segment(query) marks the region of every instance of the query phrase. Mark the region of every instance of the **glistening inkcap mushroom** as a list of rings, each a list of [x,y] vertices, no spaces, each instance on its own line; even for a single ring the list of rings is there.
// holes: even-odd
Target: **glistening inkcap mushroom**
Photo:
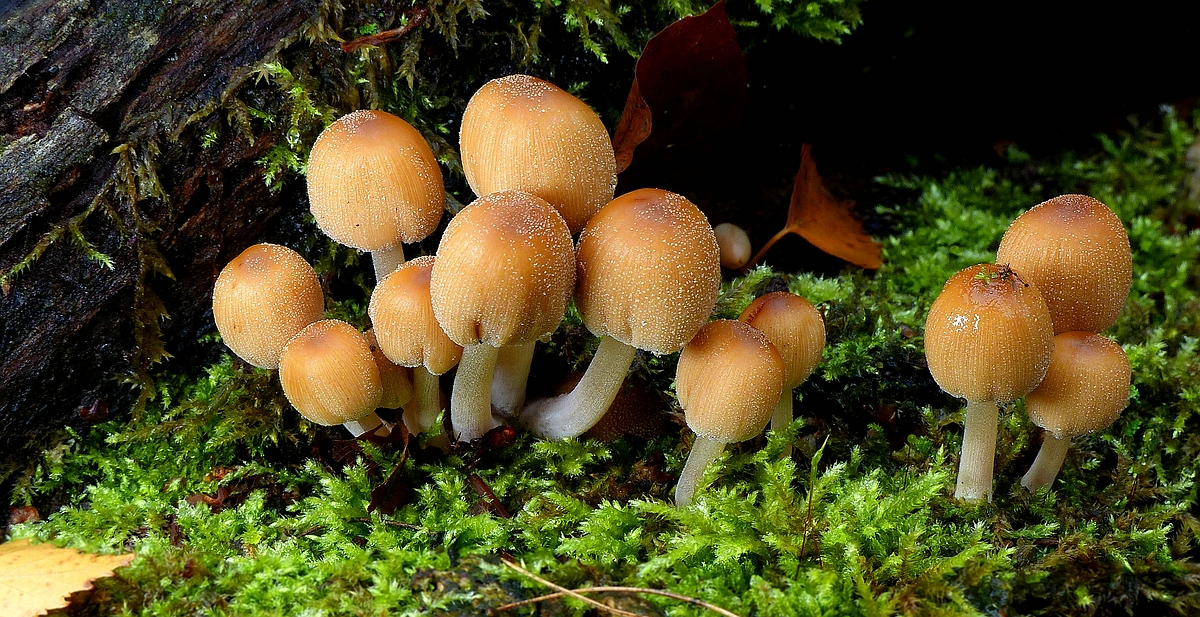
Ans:
[[[575,304],[588,330],[603,338],[580,383],[568,394],[529,403],[520,418],[532,432],[548,439],[579,436],[600,420],[618,392],[639,348],[661,356],[679,351],[707,321],[715,305],[720,286],[720,270],[717,244],[711,227],[700,210],[683,196],[659,189],[639,189],[616,198],[594,216],[580,236],[576,253],[577,273]]]
[[[405,261],[402,243],[413,243],[425,238],[436,229],[445,206],[444,191],[440,169],[426,140],[417,130],[399,117],[377,110],[359,110],[351,113],[334,122],[320,134],[312,148],[307,168],[307,184],[310,208],[319,228],[340,244],[371,252],[377,282]]]
[[[412,401],[414,393],[412,373],[408,368],[397,364],[388,359],[379,347],[374,330],[369,328],[363,334],[368,343],[380,375],[382,393],[380,407],[387,409],[401,409]]]
[[[1030,419],[1045,430],[1043,443],[1032,466],[1022,479],[1022,485],[1031,491],[1052,485],[1064,461],[1071,438],[1100,430],[1111,424],[1128,404],[1131,369],[1128,359],[1121,347],[1111,340],[1093,333],[1073,331],[1055,336],[1052,361],[1042,383],[1025,397],[1025,406]]]
[[[1049,313],[1038,290],[1008,267],[980,263],[960,271],[950,278],[930,309],[925,328],[925,347],[928,367],[937,384],[949,394],[967,400],[962,448],[955,497],[971,501],[991,498],[998,419],[997,403],[1015,400],[1033,390],[1046,374],[1053,350],[1053,330]]]
[[[270,369],[278,368],[280,354],[288,341],[306,326],[324,317],[324,298],[315,270],[294,250],[279,245],[263,243],[249,247],[227,264],[218,277],[213,292],[213,306],[214,320],[225,344],[239,357],[254,366]]]
[[[727,269],[736,270],[744,267],[751,257],[751,243],[748,235],[744,229],[732,223],[726,222],[714,226],[714,234],[719,247],[721,266]]]
[[[458,213],[449,224],[441,240],[431,273],[430,290],[434,317],[450,339],[464,348],[451,396],[451,422],[458,441],[470,441],[482,436],[493,426],[490,390],[499,347],[526,344],[554,332],[565,312],[576,279],[573,247],[568,227],[556,210],[539,197],[517,191],[502,191],[479,198]]]
[[[707,466],[720,455],[726,444],[750,439],[763,431],[784,387],[785,368],[780,354],[763,333],[740,321],[718,320],[706,324],[682,350],[677,367],[676,391],[688,425],[696,436],[675,492],[677,507],[687,507],[691,502],[698,482]]]
[[[375,412],[382,400],[382,384],[378,368],[366,337],[349,324],[338,320],[322,320],[309,325],[289,341],[281,354],[279,375],[285,395],[294,407],[310,421],[323,425],[343,424],[355,437],[379,427],[382,422]]]

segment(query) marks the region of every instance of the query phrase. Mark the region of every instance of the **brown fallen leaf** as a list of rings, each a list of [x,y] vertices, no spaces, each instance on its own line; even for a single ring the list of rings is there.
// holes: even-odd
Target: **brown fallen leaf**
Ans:
[[[829,193],[817,171],[816,165],[811,155],[811,144],[803,144],[800,167],[795,180],[786,223],[783,229],[765,243],[744,268],[743,272],[753,267],[778,240],[791,233],[795,233],[826,253],[867,269],[877,269],[882,266],[881,247],[864,232],[862,224],[852,214],[854,201],[838,201]]]
[[[7,617],[31,617],[68,605],[67,596],[75,592],[92,588],[92,580],[112,575],[115,568],[128,565],[135,555],[95,555],[67,548],[59,548],[49,543],[31,544],[27,538],[0,544],[0,615]]]

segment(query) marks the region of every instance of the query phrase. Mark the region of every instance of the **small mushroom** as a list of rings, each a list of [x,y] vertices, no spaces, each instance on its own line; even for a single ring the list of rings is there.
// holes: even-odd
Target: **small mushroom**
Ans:
[[[470,186],[480,196],[503,190],[517,190],[537,195],[558,210],[573,234],[581,230],[590,218],[613,197],[616,185],[615,154],[607,131],[597,114],[578,98],[550,83],[528,75],[515,74],[490,81],[473,95],[464,112],[460,132],[460,147],[463,170]]]
[[[479,198],[458,213],[449,224],[441,240],[431,274],[430,288],[433,313],[447,337],[464,348],[451,396],[451,422],[459,442],[480,438],[493,426],[490,391],[498,350],[502,346],[526,344],[554,332],[563,317],[576,278],[573,247],[568,227],[556,210],[539,197],[517,191],[502,191]]]
[[[309,325],[288,342],[280,357],[279,375],[285,395],[294,407],[310,421],[323,425],[343,424],[355,437],[379,427],[383,421],[373,411],[380,406],[383,394],[379,370],[366,337],[349,324],[338,320],[322,320]]]
[[[371,253],[377,282],[405,261],[402,244],[417,242],[433,232],[440,221],[445,204],[441,172],[426,140],[417,130],[399,117],[377,110],[359,110],[351,113],[334,122],[319,135],[311,151],[307,169],[307,184],[310,208],[319,228],[337,242]]]
[[[387,409],[400,409],[409,403],[413,398],[414,393],[412,373],[407,367],[398,365],[389,360],[379,347],[375,334],[373,329],[368,329],[363,333],[368,342],[380,374],[382,393],[380,407]]]
[[[750,439],[763,431],[784,388],[785,368],[780,354],[763,333],[740,321],[718,320],[706,324],[682,350],[677,367],[676,391],[688,425],[696,436],[675,492],[676,504],[681,508],[690,505],[698,482],[707,466],[720,455],[726,444]]]
[[[218,277],[213,290],[213,306],[214,320],[225,344],[239,357],[254,366],[270,369],[278,369],[280,354],[288,341],[306,326],[324,317],[324,298],[315,270],[294,250],[279,245],[263,243],[249,247],[227,264]]]
[[[679,351],[706,322],[715,305],[720,286],[718,247],[711,227],[698,208],[681,195],[658,189],[639,189],[616,198],[594,216],[580,236],[576,253],[577,273],[576,306],[588,330],[603,338],[581,381],[570,393],[529,403],[520,418],[533,433],[552,439],[579,436],[600,420],[618,392],[639,348],[661,356]]]
[[[1052,360],[1044,379],[1038,387],[1026,396],[1025,406],[1030,419],[1045,430],[1043,443],[1032,466],[1022,479],[1022,485],[1031,491],[1052,485],[1063,463],[1071,438],[1100,430],[1111,424],[1128,404],[1131,369],[1128,359],[1121,347],[1111,340],[1093,333],[1073,331],[1055,336]]]
[[[1085,195],[1061,195],[1037,205],[1015,219],[1002,238],[997,255],[997,263],[1007,264],[1040,290],[1049,310],[1056,334],[1069,331],[1101,332],[1114,323],[1126,301],[1131,286],[1132,264],[1130,245],[1126,231],[1120,219],[1102,202]]]
[[[805,381],[820,361],[825,344],[825,328],[822,314],[805,298],[783,291],[763,295],[751,303],[738,318],[764,333],[781,354],[786,371],[784,389],[771,417],[771,430],[780,431],[793,421],[793,389]],[[790,458],[793,449],[790,443],[785,446],[783,453],[784,458]]]
[[[1009,268],[990,264],[981,264],[963,269],[950,278],[931,307],[926,323],[925,344],[928,367],[937,384],[950,395],[967,399],[962,447],[955,497],[971,501],[990,500],[998,425],[998,403],[1014,400],[1033,390],[1042,380],[1050,363],[1054,343],[1050,315],[1037,288],[1025,281]]]
[[[736,270],[745,266],[751,256],[751,242],[745,230],[733,223],[725,222],[714,227],[714,232],[719,248],[721,266],[727,269]]]

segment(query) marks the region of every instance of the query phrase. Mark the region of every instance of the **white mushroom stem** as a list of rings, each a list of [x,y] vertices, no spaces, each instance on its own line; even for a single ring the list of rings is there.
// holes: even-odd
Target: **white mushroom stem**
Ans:
[[[583,377],[571,392],[553,398],[537,400],[526,406],[521,415],[522,422],[535,434],[548,439],[559,439],[579,436],[593,426],[601,419],[616,397],[634,359],[637,349],[608,336],[604,336]]]
[[[413,399],[405,408],[403,416],[404,422],[410,433],[415,434],[424,433],[433,425],[441,411],[439,378],[422,365],[413,369],[414,394]]]
[[[771,418],[770,425],[771,430],[776,432],[781,431],[788,427],[793,420],[793,391],[785,387],[784,391],[781,395],[775,407]],[[782,458],[787,459],[791,457],[793,449],[790,439],[782,451]]]
[[[998,430],[998,407],[994,401],[968,401],[965,412],[963,441],[955,497],[969,501],[991,500],[996,441]]]
[[[1070,436],[1060,438],[1045,430],[1043,443],[1034,462],[1022,479],[1022,485],[1032,492],[1052,485],[1065,459],[1070,443]]]
[[[697,434],[676,488],[675,495],[677,507],[684,508],[691,504],[697,485],[707,467],[721,454],[725,447],[725,442],[719,441]]]
[[[356,438],[374,429],[377,435],[384,437],[390,434],[390,427],[373,411],[360,418],[342,424],[351,434],[352,436]]]
[[[529,373],[534,354],[536,340],[525,344],[511,345],[500,348],[496,366],[491,385],[491,404],[500,415],[507,417],[516,416],[524,405]]]
[[[498,349],[486,344],[475,344],[465,346],[452,389],[451,402],[451,417],[452,429],[457,441],[469,441],[480,438],[496,425],[492,419],[490,387],[498,355]]]
[[[406,260],[403,249],[403,245],[398,242],[395,246],[371,252],[372,260],[376,276],[377,283],[403,265]]]

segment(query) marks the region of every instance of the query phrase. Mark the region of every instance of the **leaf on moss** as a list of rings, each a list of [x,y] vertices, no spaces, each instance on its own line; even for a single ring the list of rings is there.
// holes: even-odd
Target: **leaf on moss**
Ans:
[[[66,597],[75,592],[92,588],[92,580],[112,575],[115,568],[127,565],[133,560],[134,555],[96,555],[58,547],[48,543],[33,545],[25,538],[0,545],[0,614],[9,617],[30,617],[69,605]]]
[[[799,235],[824,252],[864,268],[877,269],[882,266],[881,247],[864,232],[862,225],[852,214],[854,201],[837,201],[825,187],[811,155],[811,145],[803,144],[800,167],[794,185],[786,223],[783,229],[768,241],[749,262],[745,268],[753,267],[778,240],[791,233]]]

